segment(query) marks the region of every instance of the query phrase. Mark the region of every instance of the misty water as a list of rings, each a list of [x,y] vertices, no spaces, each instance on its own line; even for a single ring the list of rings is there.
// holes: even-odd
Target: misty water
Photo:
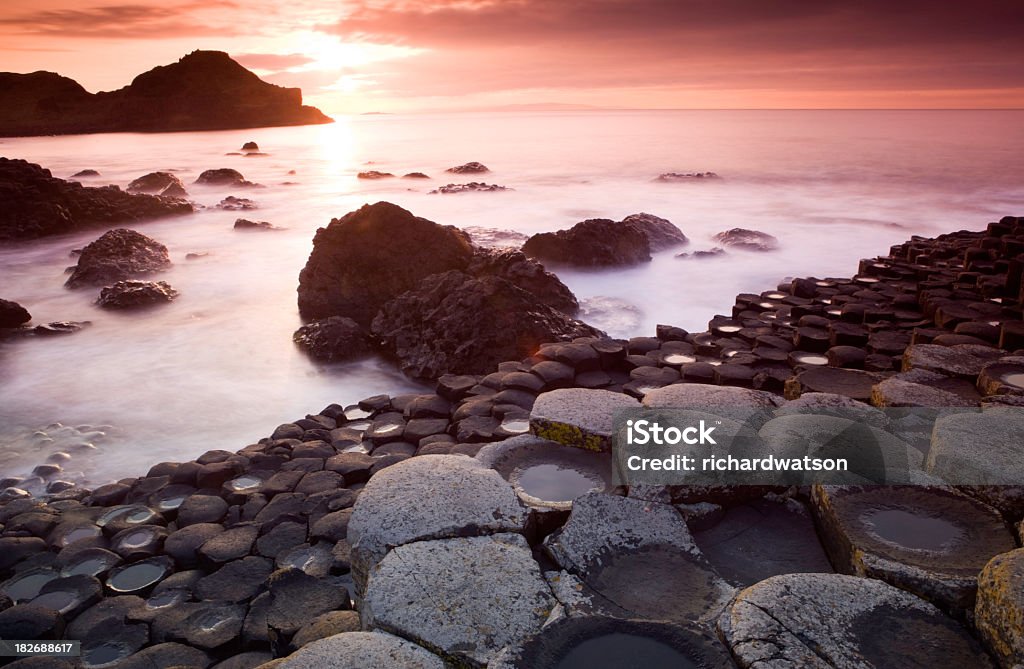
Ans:
[[[658,322],[700,331],[715,313],[728,313],[736,293],[766,291],[788,275],[850,276],[860,258],[874,256],[914,234],[932,235],[960,228],[978,229],[999,216],[1024,212],[1024,112],[946,112],[681,111],[677,112],[563,112],[341,117],[334,125],[179,134],[127,134],[1,139],[0,155],[38,162],[64,179],[87,167],[102,172],[87,185],[119,184],[155,170],[175,170],[196,202],[209,207],[195,214],[130,226],[168,246],[175,267],[161,277],[181,292],[177,302],[143,313],[109,313],[93,305],[98,290],[66,290],[64,269],[76,261],[68,253],[101,235],[100,230],[0,248],[0,296],[24,304],[37,322],[86,319],[94,325],[72,336],[28,339],[0,344],[0,476],[25,475],[57,451],[68,452],[64,477],[94,485],[147,471],[157,461],[191,459],[212,448],[236,450],[269,434],[276,425],[317,411],[329,403],[349,404],[378,392],[400,393],[421,389],[382,360],[330,365],[312,362],[293,346],[290,335],[299,325],[295,289],[317,228],[365,203],[387,199],[439,223],[513,230],[526,234],[563,228],[590,217],[622,218],[641,210],[671,219],[693,240],[687,250],[710,249],[712,234],[734,227],[754,228],[779,237],[781,249],[763,254],[736,252],[705,260],[677,259],[670,250],[637,268],[605,271],[554,269],[584,303],[584,319],[616,336],[652,335]],[[446,167],[478,160],[494,170],[482,179],[515,189],[507,192],[430,195],[427,191],[440,185],[482,178],[443,174]],[[266,188],[244,190],[191,186],[201,170],[231,166]],[[433,180],[358,180],[355,173],[369,168],[396,173],[425,171]],[[652,180],[661,172],[712,171],[723,179],[666,184]],[[260,208],[250,212],[224,211],[211,207],[228,194],[252,198]],[[238,216],[271,222],[285,231],[244,233],[231,229]],[[268,156],[225,155],[253,139]],[[207,253],[199,260],[185,260],[186,253]]]

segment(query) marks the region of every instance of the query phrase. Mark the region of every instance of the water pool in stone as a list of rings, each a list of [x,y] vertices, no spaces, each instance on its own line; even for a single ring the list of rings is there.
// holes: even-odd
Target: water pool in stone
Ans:
[[[343,425],[342,427],[348,428],[359,431],[364,431],[370,428],[371,422],[367,420],[358,420]]]
[[[239,491],[248,490],[256,488],[262,484],[262,480],[254,476],[245,475],[237,478],[230,481],[229,486],[232,490]]]
[[[1000,380],[1005,384],[1020,388],[1024,388],[1024,373],[1017,372],[1011,373],[1002,376]]]
[[[129,534],[123,537],[119,542],[121,547],[126,548],[137,548],[145,545],[153,538],[154,530],[144,529]]]
[[[570,650],[556,665],[556,669],[697,669],[701,666],[685,655],[665,643],[649,638],[633,634],[619,633],[612,633],[586,640]]]
[[[920,515],[901,509],[882,509],[870,511],[860,518],[874,535],[887,543],[894,544],[913,550],[948,551],[965,537],[965,531],[948,520]]]
[[[719,332],[728,333],[732,333],[739,332],[742,328],[741,326],[733,325],[723,325],[716,328]]]
[[[178,509],[186,498],[186,495],[178,495],[161,500],[157,505],[158,509],[162,511],[169,511]]]
[[[162,564],[150,562],[139,562],[129,566],[109,577],[108,584],[112,590],[120,592],[134,592],[145,588],[158,582],[166,572],[166,567]]]
[[[66,546],[81,539],[90,538],[99,536],[101,532],[97,526],[87,526],[85,527],[76,528],[68,532],[61,538],[60,543],[64,546]]]
[[[817,355],[799,355],[794,357],[799,363],[809,365],[828,365],[828,357]]]
[[[663,362],[670,365],[681,364],[696,362],[696,357],[683,354],[671,354],[663,357]]]
[[[22,573],[12,578],[0,587],[0,591],[6,593],[10,599],[16,602],[32,599],[38,595],[42,587],[59,576],[58,572],[48,569],[34,569]]]
[[[526,493],[540,500],[559,502],[571,501],[589,491],[602,488],[603,483],[571,467],[565,467],[551,462],[530,466],[516,473],[512,478]]]
[[[501,425],[501,429],[510,433],[526,433],[529,429],[529,421],[520,419],[504,421]]]
[[[88,558],[72,564],[65,568],[62,572],[62,576],[82,575],[95,576],[110,568],[112,564],[110,560],[99,556]]]

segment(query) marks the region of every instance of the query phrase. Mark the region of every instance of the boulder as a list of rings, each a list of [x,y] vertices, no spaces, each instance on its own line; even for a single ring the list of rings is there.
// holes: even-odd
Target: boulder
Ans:
[[[594,267],[631,265],[651,260],[650,245],[646,232],[637,227],[608,219],[587,219],[566,230],[535,234],[524,243],[523,250],[527,255],[546,261],[569,265]]]
[[[457,455],[424,455],[405,460],[380,471],[371,478],[357,500],[348,527],[348,540],[352,547],[352,574],[358,590],[363,587],[373,568],[393,547],[424,540],[502,532],[523,532],[528,518],[511,485],[496,472],[473,459]]]
[[[537,397],[530,414],[530,429],[532,433],[542,438],[568,446],[593,451],[610,452],[614,427],[613,422],[616,412],[626,409],[637,409],[641,406],[635,399],[626,394],[597,389],[565,388],[543,393]]]
[[[449,173],[462,174],[468,174],[485,173],[491,171],[486,166],[479,162],[473,161],[460,165],[444,170]]]
[[[689,240],[682,231],[668,220],[651,214],[641,212],[627,216],[622,220],[623,224],[636,228],[646,234],[651,252],[659,251],[688,244]]]
[[[525,539],[519,534],[497,534],[487,536],[420,541],[394,548],[374,570],[368,584],[361,611],[364,628],[386,631],[415,641],[464,666],[485,666],[501,649],[539,631],[556,604]]]
[[[126,310],[143,308],[171,302],[178,296],[178,292],[167,283],[162,281],[156,282],[133,280],[128,280],[117,282],[102,289],[97,304],[101,307],[109,309]]]
[[[0,299],[0,328],[16,328],[30,321],[32,316],[26,309],[16,302],[3,299]]]
[[[50,171],[27,161],[0,158],[0,202],[5,203],[0,209],[0,240],[32,239],[57,234],[64,234],[97,227],[114,225],[171,215],[194,212],[193,206],[187,202],[151,195],[126,193],[115,186],[97,187],[85,187],[78,183],[52,177]]]
[[[1014,667],[1024,664],[1024,549],[1016,549],[994,557],[984,568],[978,578],[977,604],[975,611],[975,623],[981,637],[986,645],[1000,661],[1003,667]]]
[[[147,193],[158,194],[162,193],[168,188],[172,186],[179,187],[184,193],[184,185],[177,176],[168,172],[164,172],[159,171],[147,174],[132,181],[127,188],[127,192],[140,193]]]
[[[257,143],[253,141],[247,141],[242,145],[241,150],[248,152],[255,152],[260,150],[260,149]]]
[[[446,665],[440,658],[414,643],[388,633],[353,631],[334,635],[305,645],[298,651],[280,661],[276,669],[321,669],[328,666],[337,669],[390,669],[397,667],[412,669],[444,669]]]
[[[300,314],[309,320],[336,315],[349,317],[364,327],[369,325],[378,311],[386,302],[420,285],[423,279],[435,273],[467,268],[472,256],[472,247],[467,235],[454,227],[440,225],[414,215],[398,206],[385,202],[361,207],[316,232],[310,256],[299,277],[298,300]]]
[[[339,316],[332,316],[328,318],[315,321],[299,328],[293,335],[293,341],[314,359],[330,362],[362,357],[370,353],[371,349],[365,331],[352,319]]]
[[[198,184],[216,186],[247,187],[257,186],[253,182],[247,181],[239,171],[229,168],[208,169],[201,173],[194,183]]]
[[[601,336],[601,332],[541,302],[531,293],[498,276],[475,277],[460,271],[450,271],[423,279],[419,286],[386,303],[373,320],[371,331],[380,341],[384,349],[396,356],[403,371],[414,378],[434,379],[446,374],[482,374],[491,371],[501,362],[524,358],[536,352],[541,343],[567,340],[588,336]]]
[[[921,667],[969,667],[981,669],[994,669],[994,664],[969,633],[931,604],[881,581],[837,574],[788,574],[769,578],[742,591],[719,620],[719,631],[740,666],[802,667],[807,669],[858,668],[915,669]]]
[[[474,254],[466,272],[477,278],[492,276],[507,280],[518,288],[530,293],[536,301],[551,307],[570,316],[575,316],[580,306],[571,290],[554,274],[546,271],[544,266],[521,251],[510,249],[477,249]]]
[[[275,226],[268,222],[264,221],[253,221],[248,219],[240,218],[234,222],[233,229],[244,231],[260,231],[273,230],[277,229]]]
[[[717,234],[712,238],[718,243],[728,247],[754,251],[770,251],[778,248],[778,239],[773,236],[763,232],[740,228],[734,228]]]
[[[100,286],[112,284],[116,282],[167,270],[171,265],[167,247],[140,233],[126,229],[115,229],[106,233],[83,249],[75,268],[65,285],[72,288],[89,285]]]
[[[707,250],[700,250],[692,252],[684,252],[676,254],[675,257],[679,259],[707,259],[727,254],[725,250],[719,247],[714,247]]]

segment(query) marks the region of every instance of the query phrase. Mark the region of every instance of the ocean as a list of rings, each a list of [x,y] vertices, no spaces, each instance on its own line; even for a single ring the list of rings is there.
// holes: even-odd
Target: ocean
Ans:
[[[192,200],[207,207],[193,215],[130,226],[168,246],[175,267],[161,277],[181,292],[176,303],[140,314],[104,312],[93,304],[98,290],[65,290],[65,268],[76,261],[69,253],[103,234],[99,230],[0,248],[0,296],[28,307],[36,322],[90,320],[92,326],[72,336],[24,339],[0,344],[0,477],[29,476],[35,466],[48,460],[64,467],[59,477],[93,486],[146,472],[155,462],[187,460],[211,449],[236,450],[269,434],[275,426],[336,403],[347,405],[372,394],[412,392],[422,388],[382,360],[326,365],[311,361],[295,348],[290,335],[299,325],[295,289],[316,229],[366,203],[387,199],[437,223],[529,233],[565,228],[587,218],[619,218],[642,211],[670,219],[692,239],[687,251],[711,248],[713,234],[738,226],[776,235],[781,249],[769,253],[734,252],[708,259],[680,259],[668,250],[640,267],[597,271],[551,268],[581,298],[584,319],[618,337],[652,335],[658,322],[701,331],[715,314],[729,313],[736,293],[763,292],[790,276],[851,276],[861,258],[875,256],[915,234],[930,236],[958,229],[977,229],[1006,214],[1024,214],[1024,111],[584,111],[342,116],[333,125],[193,133],[123,134],[0,139],[0,155],[39,163],[61,178],[91,167],[103,176],[82,181],[88,185],[120,184],[154,170],[173,170],[187,185]],[[232,166],[266,188],[243,190],[190,185],[202,170]],[[427,192],[441,185],[472,180],[501,184],[511,191],[441,195]],[[400,174],[422,170],[432,180],[359,180],[356,173],[370,169]],[[246,212],[223,211],[212,206],[229,194],[253,199],[260,208]],[[246,233],[231,229],[236,217],[268,221],[284,230]],[[722,179],[657,182],[659,173],[715,171]],[[445,175],[444,169],[470,161],[484,162],[493,172],[483,175]],[[266,156],[233,155],[245,141],[256,141]],[[186,253],[208,254],[188,261]]]

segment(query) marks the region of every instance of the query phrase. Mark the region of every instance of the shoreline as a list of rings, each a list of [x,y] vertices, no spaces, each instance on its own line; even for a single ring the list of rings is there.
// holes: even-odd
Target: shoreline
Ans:
[[[237,666],[256,666],[293,653],[324,653],[342,662],[341,648],[371,656],[377,643],[413,654],[429,666],[442,660],[474,666],[525,666],[529,643],[559,606],[566,621],[591,611],[547,577],[556,571],[588,593],[587,568],[563,545],[571,503],[532,498],[511,478],[515,452],[500,450],[503,442],[534,449],[541,438],[569,447],[590,448],[608,438],[597,424],[608,414],[599,403],[613,394],[636,404],[660,389],[689,388],[718,395],[718,405],[821,401],[821,393],[879,407],[1024,405],[1024,385],[1006,381],[1024,369],[1021,288],[1024,219],[1006,217],[981,231],[961,231],[894,245],[886,255],[862,261],[853,278],[800,278],[756,294],[738,294],[730,315],[711,318],[706,332],[692,333],[665,324],[653,335],[624,341],[589,338],[543,346],[529,359],[501,363],[489,375],[442,375],[434,394],[368,397],[348,406],[333,405],[277,428],[272,435],[234,452],[212,451],[186,463],[156,463],[146,475],[87,490],[71,487],[47,498],[26,497],[8,488],[0,508],[3,582],[34,571],[37,576],[12,608],[0,603],[2,622],[19,621],[44,639],[78,633],[86,648],[97,648],[114,636],[130,651],[116,667],[136,667],[148,659],[204,666],[249,653]],[[469,634],[464,638],[435,629],[431,617],[406,619],[382,604],[397,602],[410,575],[396,563],[404,550],[419,559],[450,560],[457,574],[478,555],[488,554],[520,576],[501,587],[522,588],[550,611],[541,617],[468,607],[483,616],[478,625],[508,626],[508,637]],[[992,652],[1000,632],[971,623],[962,600],[936,598],[928,583],[943,580],[929,572],[922,587],[908,577],[898,585],[940,605],[927,611],[951,633],[964,657],[991,663],[978,639]],[[676,532],[697,534],[703,523],[766,495],[723,491],[691,496],[640,489],[615,500],[637,500],[691,514]],[[990,510],[1017,533],[1003,537],[1006,550],[1020,546],[1024,495],[977,493],[956,502]],[[686,548],[687,564],[700,563],[718,609],[700,612],[702,631],[713,630],[722,611],[735,611],[736,585],[722,581],[696,548]],[[451,465],[468,467],[459,485],[479,486],[479,499],[448,498],[456,519],[438,520],[429,504],[447,502],[429,477],[449,482]],[[732,631],[696,643],[710,657],[739,657],[734,614]],[[27,602],[54,592],[71,592],[64,615],[45,613]],[[572,391],[572,411],[538,412],[537,400],[553,391]],[[791,490],[777,503],[812,508],[820,525],[825,501]],[[110,584],[129,565],[147,565],[152,573],[127,588]],[[983,597],[977,603],[981,623],[1014,615],[1004,602],[982,613]],[[378,478],[396,481],[407,475],[409,489],[389,499]],[[479,522],[482,505],[496,504],[506,514],[492,526]],[[593,481],[604,455],[585,453],[595,459],[578,465]],[[536,564],[530,554],[544,546],[550,563]],[[390,590],[367,591],[367,579],[379,578]],[[161,597],[171,602],[153,607],[135,596]],[[370,509],[400,526],[376,524]],[[845,581],[859,604],[870,599]],[[209,629],[195,623],[205,616],[217,619]],[[802,585],[831,592],[834,583]],[[596,488],[613,493],[610,483],[598,480]],[[371,550],[374,535],[387,549]],[[132,504],[121,516],[110,510]]]

